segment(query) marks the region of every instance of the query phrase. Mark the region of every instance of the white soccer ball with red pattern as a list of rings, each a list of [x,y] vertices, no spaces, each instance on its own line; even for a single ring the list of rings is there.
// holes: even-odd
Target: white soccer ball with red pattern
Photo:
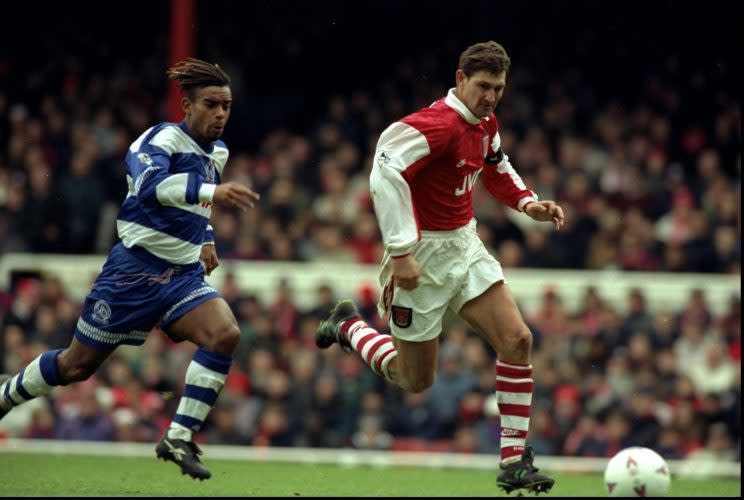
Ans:
[[[671,479],[669,467],[665,460],[657,452],[645,447],[630,447],[622,450],[610,459],[605,469],[604,478],[605,486],[609,496],[618,497],[635,497],[666,496],[669,490]]]

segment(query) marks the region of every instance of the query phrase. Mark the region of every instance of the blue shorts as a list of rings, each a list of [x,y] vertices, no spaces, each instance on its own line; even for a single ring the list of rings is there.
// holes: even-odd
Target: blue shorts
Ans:
[[[155,325],[165,332],[175,341],[184,340],[167,333],[167,326],[200,304],[219,296],[218,292],[204,281],[204,269],[201,262],[184,265],[175,265],[159,258],[140,247],[127,248],[118,242],[112,249],[84,304],[82,313],[76,325],[75,336],[80,342],[94,348],[110,351],[121,344],[142,345],[149,333]]]

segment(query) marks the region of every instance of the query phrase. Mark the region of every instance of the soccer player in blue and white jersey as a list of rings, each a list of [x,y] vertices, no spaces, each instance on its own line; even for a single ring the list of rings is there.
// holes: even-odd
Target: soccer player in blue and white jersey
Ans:
[[[208,223],[213,203],[244,210],[252,208],[259,195],[237,182],[219,183],[229,151],[220,139],[229,116],[232,102],[229,76],[217,65],[194,59],[187,59],[176,64],[167,71],[169,78],[177,82],[182,93],[181,106],[186,116],[181,123],[161,123],[145,131],[130,147],[125,159],[129,189],[117,219],[117,230],[121,241],[113,247],[85,302],[69,348],[44,352],[14,376],[0,375],[0,418],[17,405],[49,393],[54,387],[88,379],[118,345],[142,345],[154,325],[176,341],[189,340],[199,347],[186,371],[184,393],[172,422],[156,448],[156,457],[177,463],[183,473],[202,480],[212,476],[199,459],[200,452],[191,435],[200,429],[223,387],[240,334],[236,319],[225,300],[203,278],[218,266],[212,230]]]

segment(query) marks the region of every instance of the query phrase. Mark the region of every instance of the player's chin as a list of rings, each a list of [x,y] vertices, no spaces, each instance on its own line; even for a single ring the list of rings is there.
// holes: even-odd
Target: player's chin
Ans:
[[[482,108],[478,118],[483,119],[489,116],[490,116],[493,111],[493,108],[489,107],[485,107],[487,108]]]

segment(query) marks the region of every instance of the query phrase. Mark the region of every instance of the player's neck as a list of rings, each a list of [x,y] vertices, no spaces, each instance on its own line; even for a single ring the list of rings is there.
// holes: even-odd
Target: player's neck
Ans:
[[[480,123],[482,119],[473,113],[471,109],[466,105],[459,93],[457,87],[451,89],[445,101],[448,105],[457,111],[466,121],[472,125],[476,125]]]
[[[185,118],[178,126],[190,137],[203,149],[208,152],[212,149],[213,145],[212,141],[200,137],[193,132],[193,129],[189,126],[188,122]]]

